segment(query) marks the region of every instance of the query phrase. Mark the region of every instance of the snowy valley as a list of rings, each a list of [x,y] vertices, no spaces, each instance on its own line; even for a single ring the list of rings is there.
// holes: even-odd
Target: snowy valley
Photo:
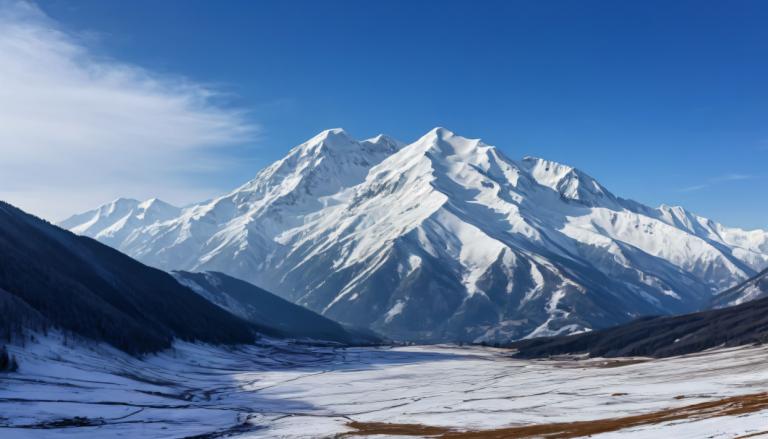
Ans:
[[[732,438],[768,432],[764,409],[768,406],[768,371],[765,367],[766,347],[745,347],[659,360],[640,359],[516,360],[505,350],[475,347],[437,346],[386,348],[332,348],[265,339],[253,345],[231,349],[177,342],[172,349],[140,360],[101,344],[66,344],[56,333],[21,348],[15,350],[25,371],[0,379],[0,436],[11,439],[44,438],[142,437],[149,439],[186,437],[301,438],[336,437],[404,437],[491,438],[580,437],[591,431],[594,438]]]

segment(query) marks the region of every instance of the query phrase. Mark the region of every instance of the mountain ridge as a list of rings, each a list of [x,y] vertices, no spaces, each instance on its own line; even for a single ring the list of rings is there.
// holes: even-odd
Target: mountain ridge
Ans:
[[[255,178],[226,195],[183,209],[175,218],[139,223],[115,222],[99,230],[84,230],[81,224],[99,223],[98,210],[89,218],[75,217],[65,223],[152,265],[169,270],[220,271],[246,280],[341,322],[365,325],[392,337],[424,341],[504,339],[589,330],[620,323],[643,315],[688,312],[705,307],[715,293],[743,280],[768,265],[768,232],[728,228],[679,208],[653,208],[616,196],[583,171],[552,161],[528,157],[520,161],[508,159],[499,149],[438,127],[408,145],[383,136],[357,142],[341,129],[327,130],[290,150],[286,156],[259,172]]]

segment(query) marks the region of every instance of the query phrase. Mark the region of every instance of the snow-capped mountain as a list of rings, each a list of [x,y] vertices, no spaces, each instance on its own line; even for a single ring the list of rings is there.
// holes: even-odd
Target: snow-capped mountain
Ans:
[[[69,218],[58,225],[61,227],[66,228],[75,233],[92,237],[110,245],[117,247],[135,230],[145,226],[175,218],[181,213],[181,209],[157,199],[150,199],[143,202],[132,199],[120,198],[98,208]]]
[[[514,162],[494,147],[437,127],[408,146],[384,136],[358,142],[339,129],[325,131],[291,150],[287,156],[258,173],[252,181],[219,198],[164,215],[140,215],[137,205],[117,206],[119,201],[61,223],[73,231],[97,238],[149,264],[169,270],[215,270],[242,278],[337,320],[356,325],[367,325],[391,337],[421,340],[494,340],[582,331],[624,322],[639,315],[687,312],[706,306],[713,294],[747,278],[768,265],[768,231],[731,229],[676,207],[651,208],[616,196],[587,174],[563,164],[529,157]]]

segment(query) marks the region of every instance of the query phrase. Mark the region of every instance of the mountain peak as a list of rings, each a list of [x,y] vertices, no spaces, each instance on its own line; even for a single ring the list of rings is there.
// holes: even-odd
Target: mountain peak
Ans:
[[[139,208],[144,210],[157,209],[170,209],[177,210],[181,209],[177,207],[158,198],[154,197],[141,202],[138,206]]]
[[[138,209],[137,218],[146,221],[163,221],[172,218],[180,213],[181,209],[157,198],[151,198],[138,205]]]
[[[133,206],[140,205],[141,201],[132,198],[119,197],[108,203],[106,203],[101,207],[114,206]]]
[[[683,206],[676,205],[661,204],[658,208],[659,211],[671,213],[679,217],[683,217],[688,215],[689,213]]]
[[[432,128],[427,134],[428,135],[433,135],[439,138],[446,138],[457,135],[454,132],[446,128],[439,126]]]
[[[553,161],[526,155],[520,163],[521,167],[529,173],[539,185],[548,187],[558,192],[565,199],[576,201],[589,206],[599,205],[604,201],[610,201],[615,200],[615,196],[593,178],[579,169]]]
[[[262,206],[273,203],[277,199],[294,208],[293,216],[300,216],[299,212],[321,203],[318,198],[336,193],[343,188],[362,182],[370,169],[400,148],[403,144],[383,135],[361,142],[352,138],[341,127],[322,131],[310,139],[291,149],[287,155],[263,170],[253,179],[233,192],[241,209],[251,210],[253,206]]]
[[[365,140],[361,142],[375,145],[388,145],[393,146],[396,150],[400,150],[406,144],[390,136],[383,134],[379,134],[375,136]]]
[[[121,197],[92,210],[68,218],[57,225],[71,230],[76,233],[96,236],[100,233],[107,231],[114,234],[116,230],[126,227],[137,227],[136,223],[130,222],[134,220],[145,225],[173,218],[180,214],[181,209],[156,198],[151,198],[142,202],[135,199]]]
[[[480,139],[472,139],[460,136],[445,128],[441,127],[435,127],[411,145],[414,148],[425,153],[432,153],[442,157],[448,157],[453,156],[466,157],[467,155],[477,153],[480,147],[494,148],[484,144]]]
[[[342,128],[334,128],[322,131],[316,135],[294,148],[289,152],[288,156],[294,155],[299,156],[316,156],[325,155],[329,152],[346,153],[352,152],[366,154],[372,153],[377,155],[383,153],[392,154],[406,145],[398,140],[384,134],[379,134],[374,137],[361,141],[352,138],[347,131]]]
[[[334,128],[328,129],[322,131],[306,142],[304,143],[319,143],[335,139],[341,139],[349,141],[353,140],[346,130],[342,128]]]

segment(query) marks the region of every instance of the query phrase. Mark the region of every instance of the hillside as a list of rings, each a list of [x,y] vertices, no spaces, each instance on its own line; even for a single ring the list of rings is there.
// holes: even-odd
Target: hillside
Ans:
[[[92,239],[75,235],[28,214],[6,203],[0,202],[0,307],[9,332],[31,325],[56,327],[93,340],[103,341],[129,353],[140,354],[168,348],[174,338],[212,343],[249,343],[255,339],[252,325],[212,304],[180,284],[170,275],[160,270],[146,266],[115,250]]]
[[[212,302],[234,314],[261,327],[269,328],[270,332],[289,338],[331,341],[347,344],[368,344],[381,342],[381,338],[366,330],[349,328],[246,282],[217,272],[194,273],[179,271],[171,273],[179,282]]]

